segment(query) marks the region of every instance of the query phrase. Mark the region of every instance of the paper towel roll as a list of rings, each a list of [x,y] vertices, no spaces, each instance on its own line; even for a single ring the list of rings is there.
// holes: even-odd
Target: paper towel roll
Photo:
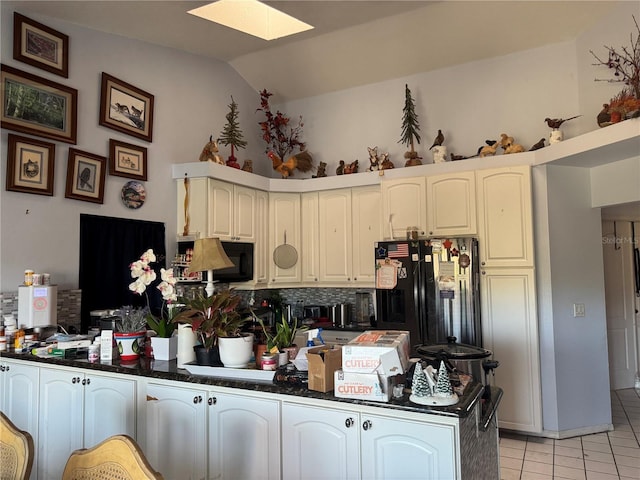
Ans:
[[[185,324],[178,324],[178,342],[177,361],[177,365],[179,368],[183,368],[184,364],[195,361],[195,353],[193,348],[197,343],[197,339],[196,335],[192,330],[191,325]]]

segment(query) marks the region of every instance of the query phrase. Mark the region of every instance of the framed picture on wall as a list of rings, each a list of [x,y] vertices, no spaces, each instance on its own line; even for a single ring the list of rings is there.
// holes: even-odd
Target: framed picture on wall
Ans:
[[[55,144],[12,134],[8,134],[6,185],[6,190],[19,192],[53,196],[54,174]]]
[[[154,96],[134,86],[103,72],[102,75],[100,113],[99,124],[130,135],[152,142]]]
[[[69,37],[66,35],[14,11],[14,29],[13,58],[17,60],[61,76],[68,78],[69,46]]]
[[[77,133],[77,90],[2,64],[0,68],[0,102],[2,109],[0,118],[1,127],[7,129],[60,141],[76,145]]]
[[[66,198],[74,199],[103,204],[106,172],[106,157],[101,156],[78,150],[74,148],[69,148],[65,197]]]
[[[134,145],[112,139],[109,139],[109,174],[111,175],[147,181],[147,148]]]

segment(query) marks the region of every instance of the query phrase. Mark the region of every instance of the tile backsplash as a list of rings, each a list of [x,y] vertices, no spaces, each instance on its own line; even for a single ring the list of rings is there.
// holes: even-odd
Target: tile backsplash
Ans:
[[[58,324],[63,326],[68,332],[72,326],[80,333],[81,327],[81,290],[76,289],[74,290],[58,290],[57,295],[57,320]],[[22,323],[18,317],[18,291],[13,292],[4,292],[0,293],[0,309],[2,315],[13,313],[18,320],[18,324]]]

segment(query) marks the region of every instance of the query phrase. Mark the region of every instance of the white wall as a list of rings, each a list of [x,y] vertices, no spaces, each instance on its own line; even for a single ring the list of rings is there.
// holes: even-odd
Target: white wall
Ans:
[[[90,30],[48,18],[32,18],[68,35],[70,39],[70,63],[69,78],[65,79],[14,60],[12,53],[13,11],[2,4],[1,17],[1,51],[2,63],[78,89],[78,142],[75,148],[108,157],[108,140],[112,138],[148,148],[147,202],[138,210],[127,209],[120,200],[120,190],[128,178],[107,176],[103,205],[64,198],[68,148],[68,144],[56,142],[54,197],[5,191],[7,129],[1,132],[2,167],[0,173],[0,291],[15,291],[22,281],[24,268],[51,273],[53,282],[64,288],[78,288],[79,215],[83,213],[164,222],[167,234],[167,251],[170,255],[175,247],[176,219],[176,188],[171,178],[171,164],[196,161],[210,135],[218,136],[224,125],[231,94],[239,105],[239,123],[250,145],[237,156],[242,160],[248,158],[256,159],[263,154],[263,146],[255,140],[259,135],[258,120],[255,110],[259,103],[259,97],[233,69],[223,63],[148,44]],[[103,71],[153,94],[155,99],[153,142],[149,143],[98,125],[101,77]],[[254,165],[266,175],[270,173],[270,165],[262,165],[254,160]],[[224,148],[225,159],[230,153]]]
[[[622,160],[617,162],[596,167],[590,169],[591,180],[592,206],[599,207],[622,204],[640,201],[640,156],[638,157]]]
[[[601,223],[600,209],[591,207],[589,170],[578,167],[549,166],[547,177],[548,196],[550,283],[552,290],[551,306],[552,310],[552,328],[545,328],[545,335],[552,334],[552,338],[541,337],[541,345],[553,343],[553,357],[541,356],[544,405],[554,404],[557,411],[557,425],[552,424],[545,416],[544,430],[566,431],[596,425],[608,425],[611,421],[605,302],[604,295],[604,274],[602,262]],[[573,303],[585,304],[585,317],[573,317]],[[554,369],[555,386],[547,385],[547,374],[550,369]],[[552,396],[545,395],[547,387],[553,392]]]

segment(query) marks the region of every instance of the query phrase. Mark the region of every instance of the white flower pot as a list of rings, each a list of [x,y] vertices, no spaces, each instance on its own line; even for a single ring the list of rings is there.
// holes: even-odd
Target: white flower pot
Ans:
[[[252,356],[253,350],[253,342],[254,338],[253,334],[248,333],[238,337],[219,337],[218,342],[220,355],[220,359],[225,367],[238,368],[246,368]]]
[[[177,358],[178,344],[178,335],[174,335],[168,338],[163,338],[155,336],[151,337],[151,343],[153,351],[153,356],[155,360],[162,360],[166,361],[175,359]]]

